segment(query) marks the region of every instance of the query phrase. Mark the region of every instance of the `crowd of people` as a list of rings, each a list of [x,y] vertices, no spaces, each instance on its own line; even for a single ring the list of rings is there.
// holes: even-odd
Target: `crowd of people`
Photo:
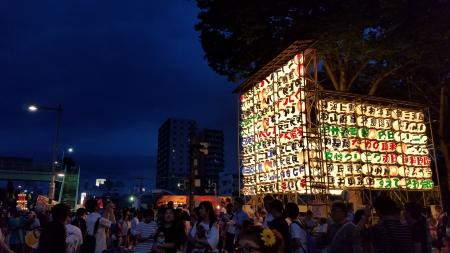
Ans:
[[[264,207],[248,214],[243,208],[245,203],[242,198],[230,199],[215,209],[210,201],[201,202],[191,213],[185,206],[175,207],[172,201],[157,209],[144,209],[140,210],[128,209],[116,209],[113,203],[106,204],[100,211],[97,200],[92,199],[87,201],[84,208],[79,208],[74,214],[66,204],[57,204],[48,212],[38,210],[22,213],[16,210],[3,210],[1,214],[0,253],[102,253],[106,252],[167,253],[207,253],[216,252],[239,253],[327,253],[348,252],[419,253],[448,252],[448,216],[440,206],[435,206],[436,212],[435,218],[419,204],[410,202],[400,207],[390,197],[382,195],[374,200],[373,205],[353,212],[350,204],[337,201],[332,203],[328,217],[315,217],[311,211],[301,213],[297,204],[283,202],[270,196],[263,197]]]

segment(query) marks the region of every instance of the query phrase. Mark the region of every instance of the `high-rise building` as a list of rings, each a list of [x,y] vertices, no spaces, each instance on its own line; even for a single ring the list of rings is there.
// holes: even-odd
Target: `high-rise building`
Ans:
[[[219,173],[223,172],[224,168],[224,135],[222,130],[204,129],[198,132],[198,139],[200,143],[204,143],[207,147],[207,154],[203,154],[200,158],[201,162],[199,164],[199,171],[201,182],[201,188],[204,189],[206,194],[214,194],[214,188],[216,192],[219,185]]]
[[[172,119],[168,119],[159,127],[158,140],[157,169],[156,188],[163,189],[179,194],[184,194],[188,193],[190,181],[195,181],[199,183],[193,191],[196,194],[214,194],[214,188],[217,192],[218,185],[219,173],[224,170],[224,135],[222,130],[204,129],[198,130],[196,122],[191,120]],[[192,180],[190,178],[190,171],[194,158],[196,161],[196,172]],[[195,151],[200,143],[207,145],[207,153]]]
[[[194,136],[197,130],[196,122],[191,120],[177,119],[170,118],[164,122],[159,129],[158,134],[157,169],[156,188],[163,189],[176,193],[183,193],[185,192],[188,180],[190,165],[190,143],[192,136]]]

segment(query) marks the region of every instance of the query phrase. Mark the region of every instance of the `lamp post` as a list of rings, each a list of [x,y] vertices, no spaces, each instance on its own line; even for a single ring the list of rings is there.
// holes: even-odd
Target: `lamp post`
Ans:
[[[51,179],[49,187],[49,195],[48,193],[49,202],[51,205],[54,198],[55,189],[55,185],[56,167],[57,163],[56,159],[58,148],[59,135],[61,118],[63,110],[63,109],[60,103],[57,107],[52,107],[36,105],[30,105],[27,109],[31,112],[37,112],[38,110],[42,110],[51,111],[55,112],[57,117],[56,122],[55,136],[54,137],[52,151],[52,172]]]
[[[64,167],[63,172],[64,173],[58,173],[57,176],[62,177],[62,179],[59,196],[58,197],[58,202],[61,202],[62,198],[63,191],[64,187],[67,169],[66,165],[64,164],[65,152],[64,150],[63,150],[61,162],[62,166]],[[71,147],[67,149],[68,154],[69,153],[73,153],[75,151]]]

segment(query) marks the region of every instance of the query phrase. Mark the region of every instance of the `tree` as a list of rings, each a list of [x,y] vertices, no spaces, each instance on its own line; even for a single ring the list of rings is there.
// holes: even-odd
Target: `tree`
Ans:
[[[433,124],[437,148],[438,152],[442,153],[446,164],[448,178],[450,174],[450,167],[448,127],[444,127],[443,119],[448,117],[440,103],[441,88],[450,84],[450,29],[448,17],[450,16],[450,0],[349,0],[345,1],[323,0],[308,1],[304,0],[196,0],[200,10],[198,23],[195,27],[200,33],[200,38],[209,66],[218,73],[225,76],[231,81],[242,81],[296,40],[317,39],[316,48],[319,58],[319,80],[321,88],[419,101],[430,106],[432,118],[441,119]],[[445,98],[445,88],[443,92]]]
[[[415,67],[429,63],[428,55],[436,50],[448,50],[450,29],[445,20],[449,14],[449,1],[438,0],[392,1],[381,0],[373,1],[354,0],[344,1],[322,0],[313,1],[271,0],[249,0],[245,1],[233,0],[196,0],[201,11],[199,15],[200,22],[195,27],[200,33],[201,43],[210,67],[219,74],[227,76],[230,81],[238,81],[246,78],[257,69],[266,63],[294,41],[300,39],[318,39],[316,47],[321,61],[321,69],[323,80],[321,84],[324,88],[362,93],[373,95],[380,91],[380,86],[387,84],[393,79],[397,83],[390,88],[400,88],[405,85],[404,77],[411,73]],[[440,64],[448,63],[448,59],[441,59]]]

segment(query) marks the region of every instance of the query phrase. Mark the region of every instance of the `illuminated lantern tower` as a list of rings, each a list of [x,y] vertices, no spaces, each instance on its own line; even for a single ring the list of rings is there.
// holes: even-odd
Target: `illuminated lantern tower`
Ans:
[[[241,193],[253,197],[255,203],[261,203],[261,197],[268,194],[283,196],[287,200],[297,202],[303,198],[308,203],[328,203],[332,195],[350,196],[351,201],[359,205],[370,202],[378,191],[387,190],[390,195],[400,202],[419,199],[425,204],[439,203],[438,177],[433,182],[432,174],[436,167],[433,140],[430,132],[430,123],[428,109],[423,105],[407,102],[346,93],[320,90],[317,83],[317,63],[312,41],[297,41],[239,86],[235,92],[240,94],[240,108],[239,121]]]

